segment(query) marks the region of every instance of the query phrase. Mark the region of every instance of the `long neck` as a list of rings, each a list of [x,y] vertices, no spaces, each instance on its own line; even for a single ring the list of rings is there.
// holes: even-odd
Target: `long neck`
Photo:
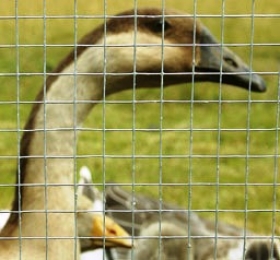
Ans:
[[[82,123],[90,111],[93,105],[93,100],[98,100],[102,95],[102,90],[91,77],[85,76],[69,76],[62,75],[57,78],[47,92],[42,103],[38,108],[36,115],[33,120],[32,130],[34,130],[28,148],[28,157],[24,174],[24,183],[54,184],[73,184],[74,178],[73,170],[77,136],[76,128]],[[59,186],[52,188],[48,188],[48,206],[50,209],[70,207],[71,211],[73,208],[73,202],[69,204],[62,200],[59,206],[60,200],[52,199],[51,192],[54,191],[54,195],[60,194],[58,190]],[[42,209],[46,208],[46,203],[45,192],[36,193],[37,199],[30,207],[33,209],[38,207]],[[25,197],[30,197],[24,194],[22,208],[24,210],[30,206],[30,202],[25,202]],[[69,65],[62,73],[73,73],[73,65]],[[78,71],[81,64],[77,63],[77,71]],[[66,187],[67,192],[73,187]],[[74,196],[69,199],[73,201]],[[32,193],[34,188],[30,189]]]
[[[74,181],[74,162],[77,137],[76,127],[82,123],[94,105],[94,101],[100,100],[103,96],[123,90],[131,87],[134,81],[132,73],[134,65],[133,57],[134,47],[119,48],[116,43],[134,42],[133,34],[129,33],[117,34],[107,35],[106,44],[114,46],[106,48],[106,54],[101,40],[92,47],[78,47],[77,52],[77,60],[73,63],[74,51],[68,56],[55,72],[59,73],[59,76],[52,76],[47,79],[45,91],[41,92],[37,99],[38,104],[34,106],[28,121],[21,143],[21,154],[18,184],[25,184],[16,190],[13,206],[13,211],[30,211],[30,213],[21,213],[21,235],[33,237],[40,236],[73,237],[77,235],[75,231],[75,192],[73,187]],[[0,236],[19,236],[19,214],[13,213]],[[151,61],[147,64],[146,59],[152,53],[144,47],[137,52],[137,69],[145,71],[141,64],[146,64],[148,70],[154,71],[155,64]],[[149,75],[149,82],[147,82],[147,75],[137,76],[137,87],[154,86],[159,86],[162,77]],[[147,42],[147,36],[141,36],[143,42]],[[54,247],[54,256],[59,250]],[[165,81],[165,85],[175,83]],[[106,82],[104,78],[104,67],[106,75]],[[106,55],[106,65],[103,59]],[[65,244],[64,249],[70,247]],[[61,213],[49,213],[55,211]],[[42,211],[42,213],[35,212],[33,211]],[[71,212],[66,214],[62,211]],[[156,58],[162,55],[155,55]],[[89,34],[86,38],[91,38]],[[156,51],[159,53],[160,47]],[[41,238],[42,243],[46,243]]]
[[[101,78],[85,75],[95,69],[90,67],[87,59],[95,58],[90,56],[91,52],[84,51],[75,64],[71,63],[62,71],[60,76],[56,78],[43,96],[41,105],[37,107],[29,127],[34,131],[31,138],[24,136],[23,137],[31,140],[26,148],[28,159],[27,157],[26,167],[21,174],[24,174],[24,183],[53,184],[73,184],[74,178],[73,170],[77,136],[76,126],[81,125],[93,106],[94,100],[99,100],[102,96],[103,91]],[[73,202],[68,205],[65,201],[50,198],[52,190],[57,197],[59,186],[48,189],[48,198],[45,198],[45,192],[36,193],[37,200],[32,203],[31,208],[36,208],[45,209],[47,200],[49,209],[69,207],[73,209]],[[25,197],[30,198],[24,194],[23,198],[22,211],[30,207],[30,201],[25,201]],[[72,187],[67,187],[67,191],[72,189]],[[74,196],[69,199],[73,201]],[[32,187],[31,192],[34,193]]]
[[[40,94],[38,100],[40,104],[34,107],[26,127],[26,131],[22,139],[20,182],[25,185],[17,190],[13,207],[14,211],[31,211],[31,213],[21,213],[21,236],[36,237],[76,237],[75,201],[74,178],[74,163],[77,135],[76,127],[81,125],[93,106],[94,100],[102,99],[103,87],[103,78],[98,76],[80,75],[93,70],[86,62],[89,57],[90,52],[85,51],[80,56],[75,65],[72,63],[64,68],[60,76],[56,77],[47,88],[47,91]],[[19,236],[19,214],[13,214],[0,236]],[[65,244],[62,248],[74,248],[74,239],[61,239],[55,239],[56,243],[48,242],[49,254],[58,254],[58,243]],[[47,241],[33,239],[30,244],[37,242],[33,247],[43,247]],[[59,213],[47,213],[55,210]],[[20,190],[21,196],[17,196]]]

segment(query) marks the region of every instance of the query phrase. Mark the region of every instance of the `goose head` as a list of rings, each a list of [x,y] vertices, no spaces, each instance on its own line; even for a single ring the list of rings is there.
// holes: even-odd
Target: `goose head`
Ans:
[[[106,88],[106,95],[133,87],[151,87],[166,86],[192,81],[224,83],[258,92],[266,91],[266,85],[262,78],[256,74],[235,54],[226,47],[221,46],[207,28],[198,21],[193,19],[191,15],[187,15],[174,11],[164,11],[154,8],[133,10],[121,13],[111,18],[107,22],[85,36],[81,41],[76,51],[69,55],[59,68],[61,71],[77,55],[77,68],[86,73],[95,72],[94,77],[99,79],[99,83]]]
[[[104,215],[103,201],[103,197],[101,192],[97,188],[93,186],[90,170],[84,165],[80,170],[80,177],[78,191],[78,206],[79,212],[77,213],[78,221],[78,234],[79,232],[81,251],[83,252],[100,248],[111,248],[115,247],[132,248],[132,242],[127,232],[120,226],[111,218]]]
[[[78,222],[78,229],[80,240],[81,251],[84,252],[89,250],[93,250],[99,248],[111,248],[115,247],[132,248],[132,242],[130,237],[127,232],[114,221],[111,218],[106,216],[101,213],[95,211],[89,207],[90,202],[87,207],[81,208],[79,204],[79,210],[77,214]],[[82,204],[85,206],[86,205],[85,200]]]

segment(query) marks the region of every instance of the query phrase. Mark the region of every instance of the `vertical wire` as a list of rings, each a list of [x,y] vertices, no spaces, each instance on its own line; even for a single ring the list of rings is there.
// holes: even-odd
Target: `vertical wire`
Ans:
[[[103,87],[102,108],[103,115],[102,122],[102,130],[103,134],[102,139],[102,156],[103,160],[102,163],[103,179],[102,184],[104,192],[105,190],[106,170],[106,75],[107,67],[106,69],[107,64],[106,45],[107,29],[106,25],[107,13],[107,0],[104,0],[104,6],[103,11],[104,17],[103,15],[104,23],[104,29],[103,27],[104,32],[104,36],[103,57],[103,61],[104,59],[103,68]],[[103,230],[105,230],[105,212],[103,212]],[[104,234],[103,237],[103,245],[105,245],[106,240]],[[103,201],[105,201],[105,194],[103,191]],[[103,246],[103,258],[104,256],[105,249]]]
[[[134,237],[135,233],[134,234],[135,214],[135,205],[134,200],[135,196],[136,170],[136,130],[135,132],[136,126],[136,91],[137,83],[136,79],[137,73],[137,43],[138,21],[138,15],[137,11],[138,7],[138,1],[134,0],[134,22],[133,49],[133,72],[132,93],[132,137],[131,135],[132,141],[132,163],[131,167],[132,173],[131,172],[132,186],[132,194],[133,202],[131,206],[132,214],[132,220],[131,218],[132,226],[132,237]],[[131,251],[132,255],[130,256],[133,257],[134,256],[133,251],[132,249]]]
[[[162,0],[162,5],[161,9],[162,15],[162,27],[161,48],[161,69],[160,90],[160,121],[159,130],[160,128],[159,137],[159,185],[158,189],[159,197],[159,228],[160,232],[159,245],[159,259],[163,258],[162,257],[162,250],[161,250],[163,246],[162,241],[162,205],[163,201],[162,197],[163,195],[162,186],[163,162],[162,164],[163,152],[163,144],[162,146],[163,138],[163,113],[164,105],[163,107],[164,101],[164,47],[165,41],[164,43],[165,37],[165,0]]]
[[[78,242],[79,237],[78,233],[77,218],[77,204],[78,188],[77,183],[78,185],[77,172],[77,141],[78,143],[77,136],[77,82],[78,73],[77,68],[77,58],[78,38],[78,24],[77,19],[78,15],[77,4],[77,0],[74,0],[74,55],[74,66],[73,71],[74,75],[73,84],[73,118],[73,141],[72,145],[74,146],[73,151],[73,187],[74,193],[73,197],[74,201],[74,213],[73,211],[74,223],[75,227],[74,228],[74,253],[75,259],[76,259],[78,247],[79,243]]]
[[[16,96],[17,100],[16,104],[17,118],[17,144],[18,154],[20,154],[21,136],[21,134],[19,130],[20,128],[20,51],[19,26],[19,7],[18,0],[15,0],[15,45],[16,67]],[[18,188],[18,211],[17,213],[19,217],[18,221],[19,229],[18,237],[19,241],[19,259],[22,259],[22,217],[21,200],[22,202],[21,191],[21,189],[22,191],[20,179],[21,181],[21,173],[20,162],[21,158],[19,157],[17,161],[17,166],[18,170],[17,175],[18,184],[17,182]]]
[[[47,57],[46,44],[47,46],[46,33],[46,0],[44,0],[43,3],[43,64],[44,62],[43,70],[44,98],[43,102],[44,118],[43,122],[44,140],[44,152],[43,156],[44,160],[44,184],[45,202],[45,206],[44,211],[46,218],[46,235],[45,239],[46,247],[46,259],[48,259],[48,207],[48,191],[47,164],[47,121],[46,123],[47,118],[46,111],[47,107],[46,100],[46,77],[47,79],[46,72],[47,63],[46,61]]]
[[[249,165],[250,151],[250,124],[251,102],[251,91],[252,73],[250,73],[249,76],[249,82],[248,101],[247,105],[246,134],[246,149],[245,176],[245,194],[244,199],[245,197],[244,216],[244,245],[243,258],[245,258],[245,255],[247,243],[246,239],[247,235],[248,211],[248,198],[249,200],[248,194],[249,188],[248,184],[249,178],[249,173],[250,169]],[[254,34],[254,22],[255,4],[255,0],[252,0],[251,11],[251,33],[250,37],[249,64],[250,72],[252,69],[253,58]]]
[[[189,119],[190,123],[189,130],[189,139],[190,137],[189,144],[189,155],[188,160],[189,164],[188,179],[188,209],[187,214],[188,220],[192,219],[191,218],[192,210],[192,172],[193,168],[192,164],[193,144],[193,137],[194,139],[193,132],[194,110],[195,88],[195,74],[196,58],[197,60],[196,53],[196,48],[197,48],[196,44],[197,38],[196,40],[197,22],[197,2],[198,1],[194,0],[193,7],[194,11],[193,22],[194,20],[193,31],[193,37],[192,58],[192,63],[191,84],[190,106],[190,112]],[[191,227],[190,223],[191,221],[188,221],[188,248],[189,248],[188,252],[188,256],[190,259],[192,243],[191,242],[191,233],[192,235]]]
[[[278,156],[279,150],[278,146],[279,140],[279,131],[278,133],[279,128],[280,108],[280,71],[279,69],[278,78],[278,89],[277,108],[276,118],[275,137],[275,148],[274,165],[273,184],[273,196],[272,215],[272,224],[271,228],[272,232],[270,255],[271,259],[273,259],[273,247],[275,238],[276,222],[277,199],[277,190],[278,170]]]
[[[217,257],[218,253],[217,248],[218,250],[218,244],[219,236],[218,232],[219,224],[219,209],[220,195],[219,191],[220,185],[219,187],[220,181],[220,156],[221,134],[221,125],[222,103],[222,88],[223,66],[223,53],[224,41],[225,19],[225,0],[222,0],[221,28],[221,32],[220,37],[221,35],[220,56],[220,66],[219,70],[220,72],[219,81],[218,114],[217,135],[216,166],[216,188],[215,215],[215,239],[214,254],[215,258]]]

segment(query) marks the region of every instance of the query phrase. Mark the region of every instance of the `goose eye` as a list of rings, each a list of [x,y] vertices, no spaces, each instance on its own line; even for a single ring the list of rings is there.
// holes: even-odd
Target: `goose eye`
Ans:
[[[158,33],[162,33],[164,29],[164,31],[166,31],[170,28],[170,24],[165,20],[160,19],[160,20],[155,21],[152,23],[151,23],[150,27],[153,32]]]

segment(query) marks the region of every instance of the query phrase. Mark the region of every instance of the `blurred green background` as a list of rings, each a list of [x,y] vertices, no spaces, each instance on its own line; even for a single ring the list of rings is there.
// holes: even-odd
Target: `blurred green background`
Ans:
[[[145,100],[152,101],[135,104],[112,103],[95,107],[85,124],[80,136],[78,147],[77,168],[85,164],[92,170],[94,180],[98,186],[110,181],[119,182],[138,192],[143,192],[157,198],[162,195],[164,201],[179,204],[183,207],[201,211],[202,215],[213,218],[218,214],[219,219],[242,227],[246,224],[257,233],[272,234],[272,220],[279,221],[279,197],[280,193],[278,185],[279,149],[278,131],[279,125],[279,112],[278,95],[280,78],[279,74],[280,46],[279,30],[280,26],[280,2],[273,0],[240,1],[232,0],[223,1],[211,0],[184,1],[170,0],[165,2],[165,7],[201,15],[200,19],[220,41],[223,27],[223,43],[249,44],[253,38],[254,46],[234,46],[230,48],[252,65],[255,71],[260,72],[267,83],[268,91],[262,94],[250,93],[244,90],[224,85],[220,88],[218,84],[203,83],[192,85],[186,84],[166,89],[163,94],[165,102],[161,108],[160,102],[152,102],[161,98],[160,90],[139,90],[135,95],[137,100]],[[74,43],[75,29],[79,38],[105,20],[95,19],[91,15],[113,14],[131,8],[149,6],[162,7],[162,1],[150,0],[127,1],[119,0],[96,1],[80,0],[76,1],[76,13],[74,1],[62,0],[48,0],[45,7],[43,1],[31,0],[27,2],[2,0],[0,4],[0,116],[1,120],[0,135],[0,208],[9,208],[12,200],[20,137],[32,103],[45,78],[35,74],[44,72],[44,61],[49,72],[72,48],[60,46]],[[133,91],[127,91],[107,97],[109,101],[127,101],[132,99]],[[44,14],[51,17],[45,20],[41,19]],[[43,42],[50,45],[44,51]],[[80,16],[74,20],[73,13]],[[26,73],[17,76],[15,72]],[[164,131],[159,131],[161,124]],[[280,233],[277,225],[276,234]],[[221,19],[223,13],[226,17]],[[234,17],[226,15],[239,15]]]

